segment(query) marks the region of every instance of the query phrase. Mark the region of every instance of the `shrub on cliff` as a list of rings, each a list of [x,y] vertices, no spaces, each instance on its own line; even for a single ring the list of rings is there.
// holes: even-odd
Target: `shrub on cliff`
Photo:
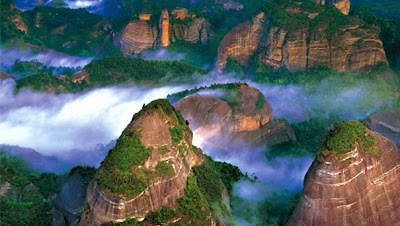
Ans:
[[[367,128],[364,124],[357,120],[347,120],[339,124],[335,123],[334,128],[330,132],[324,144],[325,148],[330,151],[329,155],[336,157],[347,153],[353,150],[357,147],[361,153],[367,154],[371,154],[375,155],[380,156],[380,153],[376,149],[377,142],[375,137],[372,135],[366,135]]]

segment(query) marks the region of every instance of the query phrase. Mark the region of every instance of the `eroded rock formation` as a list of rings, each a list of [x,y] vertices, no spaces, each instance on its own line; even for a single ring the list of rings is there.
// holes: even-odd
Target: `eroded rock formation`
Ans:
[[[374,132],[367,130],[366,135],[370,135],[375,137],[377,142],[376,148],[380,153],[380,157],[375,155],[363,154],[358,147],[342,156],[339,160],[335,160],[330,156],[320,155],[319,160],[316,159],[313,163],[305,177],[304,188],[302,196],[287,225],[398,225],[400,221],[400,192],[399,188],[400,174],[400,152],[394,143],[388,139]]]
[[[145,181],[146,188],[134,197],[126,197],[126,195],[111,192],[109,188],[104,187],[99,181],[102,174],[114,171],[115,170],[119,171],[118,165],[110,165],[111,158],[119,153],[119,149],[112,149],[101,165],[94,180],[92,180],[88,187],[86,200],[90,209],[85,211],[80,224],[98,225],[102,223],[111,221],[118,222],[124,221],[128,218],[135,218],[139,220],[143,220],[148,212],[160,209],[162,207],[176,208],[177,203],[177,199],[185,195],[184,189],[187,185],[187,179],[193,166],[199,165],[205,161],[205,159],[200,150],[192,146],[192,133],[183,120],[169,103],[162,103],[158,100],[145,107],[138,113],[134,116],[132,121],[124,131],[117,143],[116,148],[119,148],[123,139],[129,137],[138,137],[141,143],[150,154],[139,165],[131,165],[129,172],[133,175],[139,176],[135,179],[140,180],[139,174],[144,172],[147,178]],[[166,176],[160,176],[157,170],[159,162],[165,162],[173,167],[173,174]],[[183,128],[180,142],[173,141],[172,129],[176,127]],[[122,183],[115,186],[125,186]],[[122,158],[129,158],[125,156]]]
[[[122,29],[119,34],[115,36],[114,43],[115,45],[119,46],[125,55],[130,55],[141,52],[147,49],[155,47],[158,33],[157,27],[152,27],[144,20],[132,20],[126,27]]]
[[[166,47],[171,43],[180,40],[186,41],[192,43],[198,43],[196,42],[206,43],[214,37],[214,33],[211,29],[210,23],[204,17],[198,17],[194,14],[183,8],[178,8],[173,10],[169,13],[167,10],[163,10],[160,17],[158,26],[149,24],[150,18],[156,15],[149,13],[143,13],[139,15],[139,20],[134,20],[132,21],[118,33],[114,34],[114,44],[120,47],[125,55],[130,55],[133,53],[139,53],[147,49],[156,47],[157,46]]]
[[[241,142],[244,145],[258,146],[261,145],[271,145],[295,139],[294,132],[287,122],[274,119],[272,109],[268,102],[260,91],[253,87],[243,84],[238,87],[237,94],[233,89],[230,97],[220,99],[216,97],[204,95],[193,95],[185,97],[175,104],[175,107],[181,111],[183,116],[189,121],[191,129],[196,133],[209,142],[223,149],[229,150],[233,147],[239,147]],[[235,98],[239,98],[236,103],[229,102],[224,100]]]
[[[318,4],[325,5],[332,5],[339,9],[342,13],[348,15],[348,14],[350,10],[350,0],[316,0],[314,1]]]
[[[322,66],[334,69],[340,71],[346,71],[363,70],[382,63],[387,63],[386,55],[384,50],[382,41],[378,38],[378,32],[363,26],[365,23],[357,18],[348,17],[349,23],[345,25],[336,27],[333,32],[329,30],[330,23],[322,23],[316,26],[311,27],[311,23],[307,24],[307,19],[303,19],[307,25],[301,26],[295,26],[291,28],[274,24],[269,16],[265,13],[260,13],[251,20],[238,25],[227,34],[222,41],[218,49],[218,56],[216,66],[218,71],[222,73],[226,67],[228,58],[232,59],[244,67],[248,67],[250,62],[261,62],[272,69],[276,69],[285,68],[291,71],[299,71],[318,66]],[[286,13],[291,14],[306,14],[311,20],[317,16],[321,12],[315,11],[307,11],[291,6],[286,6]]]

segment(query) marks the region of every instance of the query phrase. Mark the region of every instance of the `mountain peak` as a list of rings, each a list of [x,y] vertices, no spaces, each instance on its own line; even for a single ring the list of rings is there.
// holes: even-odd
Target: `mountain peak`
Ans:
[[[358,225],[364,224],[369,225],[395,225],[400,219],[399,205],[400,201],[399,183],[400,163],[400,154],[396,146],[393,142],[379,134],[369,130],[360,122],[353,120],[338,125],[330,134],[325,144],[326,148],[313,163],[305,177],[303,194],[287,225],[343,225],[347,224]]]
[[[184,196],[187,179],[193,166],[199,165],[206,160],[199,150],[192,145],[192,132],[179,112],[171,105],[167,99],[160,99],[143,106],[142,110],[135,114],[131,122],[122,133],[115,147],[111,149],[101,165],[95,178],[88,187],[88,194],[87,201],[91,211],[84,216],[92,224],[98,224],[111,221],[123,221],[128,218],[135,218],[142,221],[148,212],[160,209],[162,207],[175,208],[177,204],[177,199]]]

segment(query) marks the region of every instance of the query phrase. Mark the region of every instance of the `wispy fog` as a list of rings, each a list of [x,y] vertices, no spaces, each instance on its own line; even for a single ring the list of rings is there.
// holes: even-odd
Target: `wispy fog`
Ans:
[[[0,85],[0,144],[17,145],[32,148],[43,154],[54,154],[66,152],[74,149],[81,150],[90,150],[98,144],[106,144],[117,138],[130,121],[134,113],[140,110],[143,104],[158,98],[163,98],[169,93],[184,89],[180,87],[144,88],[131,87],[127,88],[117,87],[103,88],[80,94],[67,94],[55,95],[43,93],[37,93],[27,90],[20,92],[14,97],[14,81],[8,80]]]
[[[136,54],[135,57],[140,57],[148,59],[163,60],[180,60],[184,58],[186,54],[182,53],[172,53],[168,51],[168,50],[164,48],[161,48],[156,50],[150,51],[145,51],[139,54]]]
[[[90,57],[78,57],[70,56],[60,53],[52,51],[43,52],[35,53],[29,50],[19,50],[15,48],[11,49],[6,49],[0,46],[0,66],[2,71],[10,67],[14,64],[16,60],[25,61],[30,61],[35,60],[41,63],[46,66],[53,67],[63,67],[78,68],[82,68],[91,62],[94,59]]]

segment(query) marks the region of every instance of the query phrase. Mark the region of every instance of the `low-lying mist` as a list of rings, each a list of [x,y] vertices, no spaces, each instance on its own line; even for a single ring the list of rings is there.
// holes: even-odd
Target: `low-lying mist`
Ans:
[[[0,66],[2,71],[13,66],[16,60],[25,61],[32,61],[34,60],[41,63],[45,66],[52,67],[59,67],[78,68],[82,68],[91,62],[94,59],[91,57],[79,57],[69,56],[58,52],[52,51],[42,52],[36,53],[30,50],[19,50],[15,48],[11,49],[6,49],[0,46],[0,56],[1,54],[0,62]]]
[[[55,156],[66,161],[97,166],[113,145],[112,141],[118,137],[136,112],[146,103],[186,89],[218,83],[238,82],[239,80],[230,75],[220,75],[212,72],[208,75],[199,77],[198,82],[177,86],[155,87],[140,87],[134,86],[98,88],[84,93],[55,95],[22,90],[18,94],[14,93],[15,82],[9,79],[0,84],[0,144],[17,145],[34,149],[42,154]],[[277,157],[268,161],[264,154],[265,148],[254,148],[248,147],[231,151],[227,154],[208,144],[199,135],[194,134],[194,144],[202,148],[204,152],[219,161],[225,161],[238,166],[245,173],[252,177],[257,177],[258,182],[240,181],[234,187],[232,197],[232,212],[241,225],[280,225],[296,202],[302,189],[304,176],[312,162],[314,157],[310,155],[299,157]],[[342,119],[362,118],[384,106],[391,98],[390,92],[381,84],[363,81],[358,81],[350,84],[346,83],[346,78],[339,79],[325,79],[311,86],[258,84],[250,81],[243,81],[261,90],[272,107],[276,118],[285,118],[293,124],[313,118],[325,118],[332,114],[337,115]],[[220,91],[204,90],[196,94],[221,96]]]
[[[90,150],[98,144],[107,144],[112,140],[116,139],[130,121],[134,113],[140,110],[143,104],[158,98],[164,98],[168,93],[182,90],[182,87],[141,88],[135,87],[107,87],[80,94],[67,94],[55,95],[44,93],[37,93],[27,90],[20,91],[17,95],[14,95],[14,83],[11,79],[0,84],[0,144],[17,145],[32,148],[45,155],[62,155],[72,150]]]

